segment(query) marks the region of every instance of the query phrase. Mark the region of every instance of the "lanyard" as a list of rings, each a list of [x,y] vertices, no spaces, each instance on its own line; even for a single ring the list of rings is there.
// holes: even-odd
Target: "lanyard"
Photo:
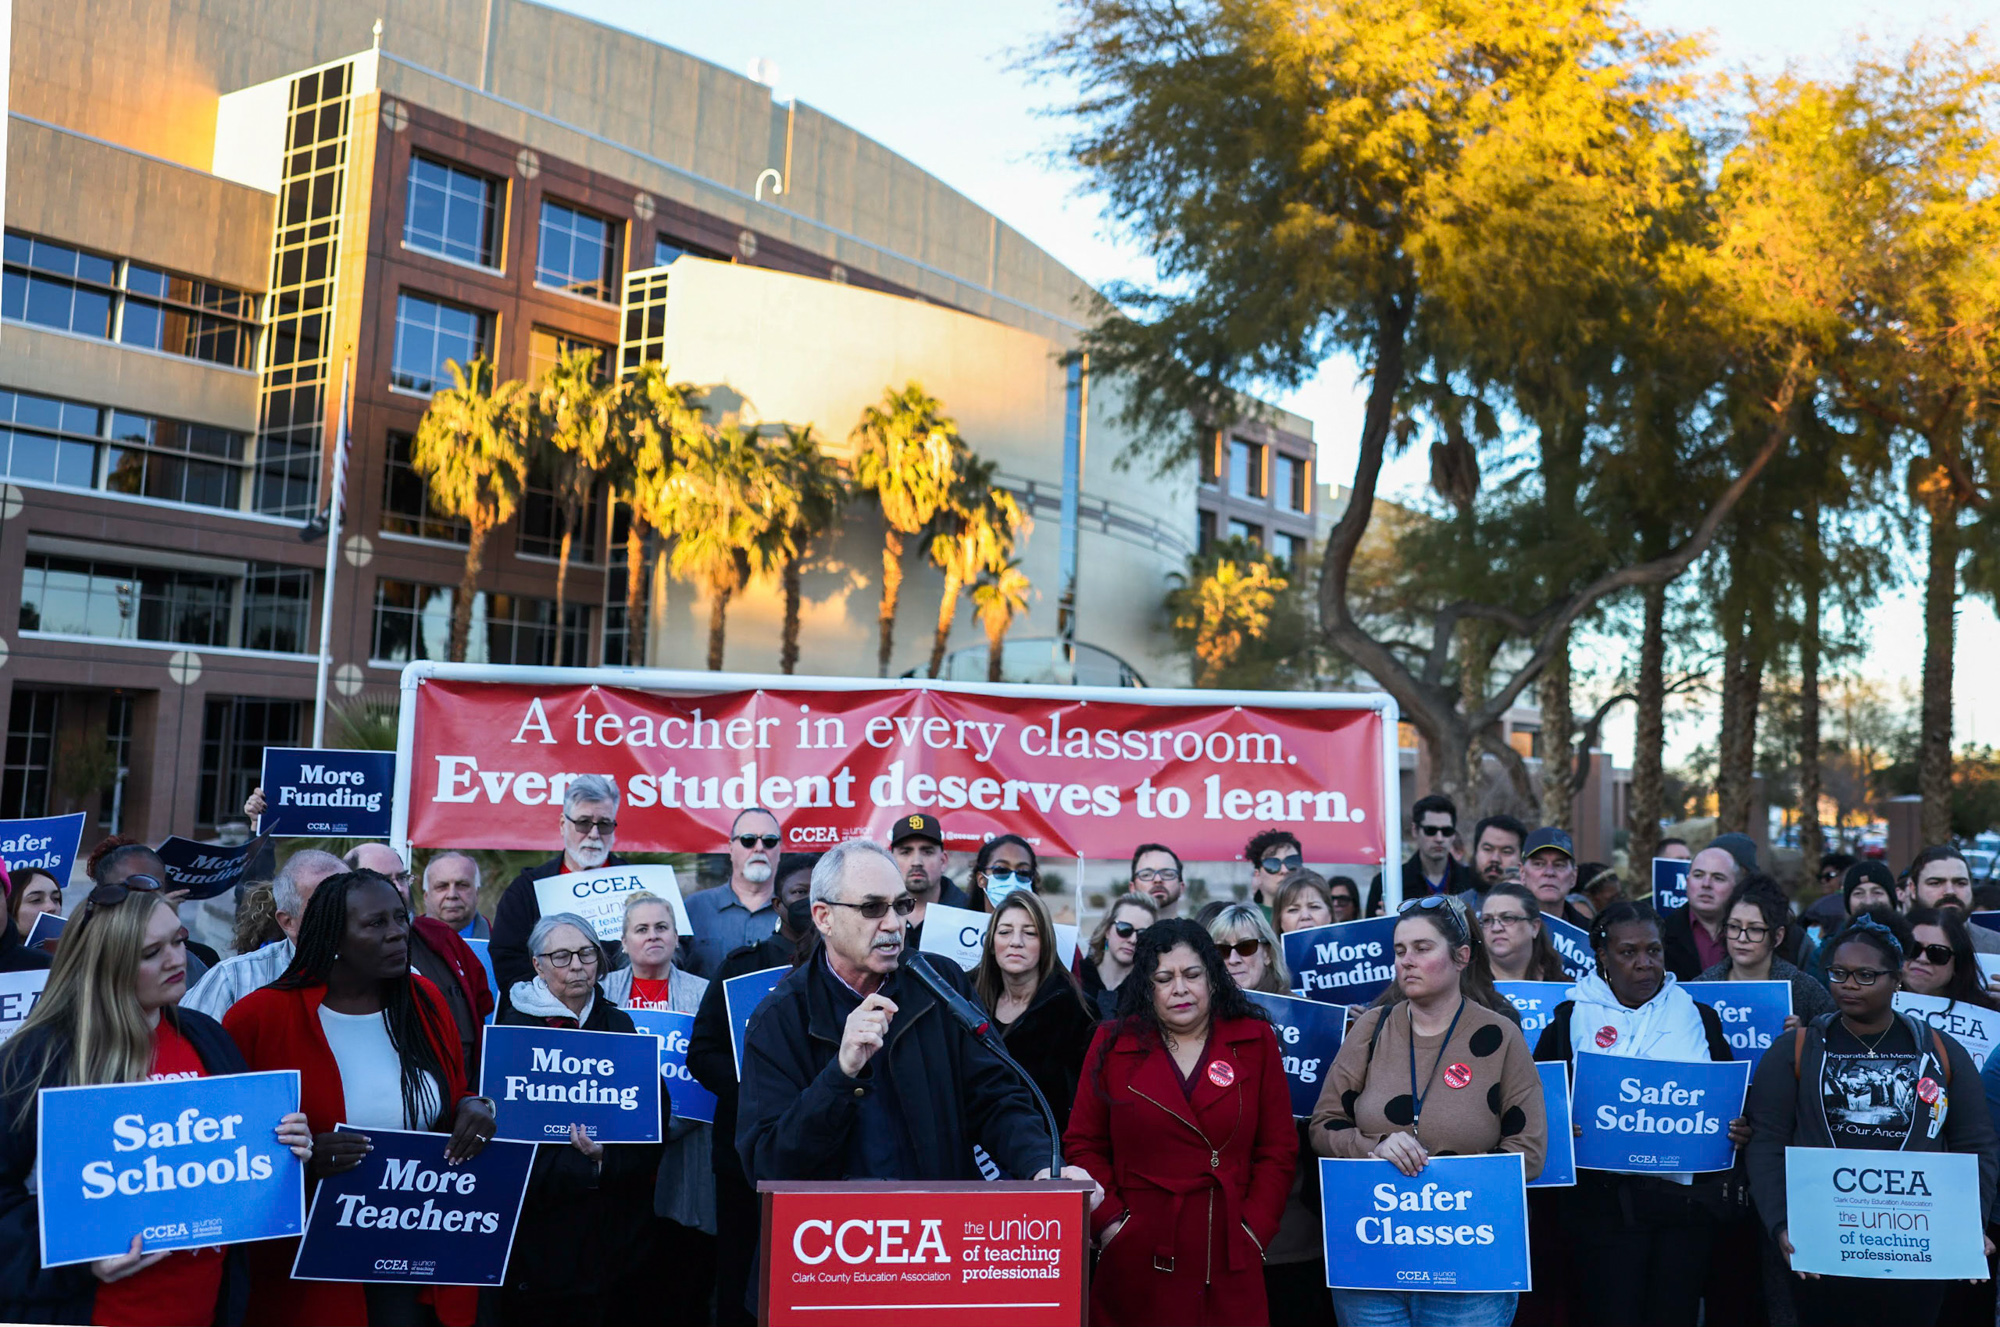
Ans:
[[[1414,1013],[1414,1004],[1409,1004],[1410,1034],[1410,1075],[1412,1103],[1412,1131],[1416,1129],[1420,1121],[1424,1101],[1431,1091],[1466,1003],[1462,995],[1460,1004],[1446,1032],[1429,1075],[1420,1091],[1417,1084],[1416,1073]]]

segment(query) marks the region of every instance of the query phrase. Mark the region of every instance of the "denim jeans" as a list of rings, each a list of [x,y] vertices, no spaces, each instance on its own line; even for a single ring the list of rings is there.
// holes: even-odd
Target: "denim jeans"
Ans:
[[[1510,1327],[1516,1311],[1516,1293],[1495,1293],[1404,1292],[1345,1289],[1331,1290],[1338,1327]]]

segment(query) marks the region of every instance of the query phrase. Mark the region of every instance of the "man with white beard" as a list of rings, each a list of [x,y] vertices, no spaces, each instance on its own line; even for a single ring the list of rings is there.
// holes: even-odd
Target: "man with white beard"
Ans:
[[[737,949],[761,943],[775,932],[777,924],[774,877],[783,831],[774,814],[763,807],[749,807],[735,817],[726,848],[732,865],[728,884],[695,893],[684,899],[692,935],[680,938],[680,964],[694,975],[709,976],[718,972],[724,959]]]
[[[567,783],[560,820],[561,854],[533,868],[522,869],[502,895],[492,921],[489,954],[500,991],[534,978],[533,957],[528,953],[528,937],[542,914],[536,892],[537,882],[553,876],[628,864],[612,852],[620,794],[617,784],[603,775],[579,775]],[[614,966],[623,952],[618,941],[601,941],[608,955],[606,970]]]

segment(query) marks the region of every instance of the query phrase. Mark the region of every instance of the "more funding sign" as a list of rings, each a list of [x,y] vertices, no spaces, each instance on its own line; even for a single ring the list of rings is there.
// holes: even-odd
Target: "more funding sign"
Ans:
[[[943,1327],[982,1327],[1002,1320],[1010,1327],[1080,1327],[1086,1302],[1088,1185],[1063,1182],[1020,1182],[912,1184],[863,1182],[825,1184],[761,1183],[764,1219],[759,1321],[777,1327],[793,1324],[937,1324]]]

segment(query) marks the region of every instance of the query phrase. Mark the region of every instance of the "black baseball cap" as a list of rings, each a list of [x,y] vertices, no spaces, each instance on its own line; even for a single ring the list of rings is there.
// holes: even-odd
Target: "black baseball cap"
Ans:
[[[891,847],[905,840],[915,838],[928,839],[942,848],[943,844],[942,824],[937,817],[922,812],[912,812],[898,817],[893,826],[890,839]]]
[[[1556,827],[1543,827],[1535,830],[1528,836],[1522,854],[1524,860],[1532,856],[1538,851],[1545,848],[1554,848],[1575,862],[1575,855],[1572,837],[1568,832]]]

